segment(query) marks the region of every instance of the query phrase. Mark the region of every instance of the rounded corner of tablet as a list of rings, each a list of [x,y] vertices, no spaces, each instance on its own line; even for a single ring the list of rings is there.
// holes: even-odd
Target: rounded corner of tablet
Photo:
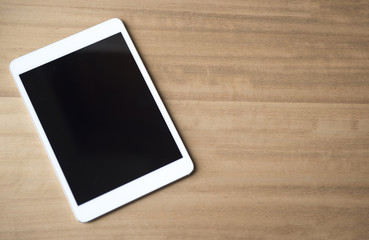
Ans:
[[[193,173],[195,169],[195,168],[194,164],[192,160],[190,160],[188,166],[187,171],[187,175],[189,175]]]
[[[122,20],[118,18],[113,18],[109,20],[108,21],[108,22],[116,24],[118,26],[124,26],[124,24]]]
[[[15,69],[18,61],[18,58],[14,59],[9,63],[9,69],[12,74],[14,74]]]
[[[74,216],[76,220],[80,223],[87,223],[105,214],[107,212],[96,211],[96,208],[92,209],[91,208],[87,208],[87,209],[80,206],[74,206],[70,205]]]
[[[86,223],[92,220],[93,219],[87,218],[82,217],[84,216],[78,215],[75,214],[75,218],[76,218],[78,222],[82,223]]]

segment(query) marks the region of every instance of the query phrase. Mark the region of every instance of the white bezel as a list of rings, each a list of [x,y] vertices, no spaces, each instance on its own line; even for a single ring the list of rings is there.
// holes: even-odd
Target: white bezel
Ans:
[[[10,64],[10,70],[25,104],[29,112],[40,137],[70,205],[75,216],[80,222],[87,222],[157,189],[191,173],[194,167],[189,155],[164,106],[134,46],[121,20],[114,18],[54,43],[35,51],[13,60]],[[183,157],[180,159],[152,172],[130,182],[83,204],[78,206],[64,175],[47,137],[19,76],[21,74],[56,59],[120,32],[122,34],[144,78],[168,126]]]

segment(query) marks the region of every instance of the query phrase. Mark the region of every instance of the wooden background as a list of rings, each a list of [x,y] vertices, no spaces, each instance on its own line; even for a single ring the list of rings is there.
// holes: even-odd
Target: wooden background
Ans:
[[[369,1],[291,1],[195,0],[183,1],[161,0],[128,1],[36,0],[29,1],[0,0],[0,239],[301,239],[369,239]],[[25,107],[8,70],[9,63],[13,59],[113,17],[123,19],[138,49],[196,164],[196,171],[193,175],[88,224],[80,224],[74,218]]]

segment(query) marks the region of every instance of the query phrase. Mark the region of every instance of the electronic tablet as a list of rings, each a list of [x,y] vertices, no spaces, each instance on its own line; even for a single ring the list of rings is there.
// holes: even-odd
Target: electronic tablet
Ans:
[[[111,19],[74,35],[13,60],[10,65],[10,70],[42,141],[76,218],[82,222],[87,222],[159,188],[191,173],[193,169],[193,164],[125,28],[120,19]]]

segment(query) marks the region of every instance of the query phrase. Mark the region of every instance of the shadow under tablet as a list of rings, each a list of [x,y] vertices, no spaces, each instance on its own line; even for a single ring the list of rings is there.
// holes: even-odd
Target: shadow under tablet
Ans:
[[[21,80],[29,96],[74,196],[78,205],[82,204],[146,174],[181,158],[182,156],[126,44],[121,33],[114,35],[20,75]]]

